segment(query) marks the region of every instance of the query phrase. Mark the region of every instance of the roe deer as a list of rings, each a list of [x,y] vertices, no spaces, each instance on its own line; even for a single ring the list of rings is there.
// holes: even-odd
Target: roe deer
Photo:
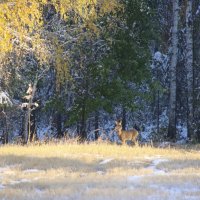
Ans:
[[[129,131],[122,130],[122,121],[117,121],[115,122],[116,124],[115,129],[114,129],[117,133],[119,137],[123,144],[127,143],[126,142],[126,141],[130,141],[134,143],[135,144],[136,144],[136,140],[138,136],[139,133],[138,132],[136,129],[128,130]]]

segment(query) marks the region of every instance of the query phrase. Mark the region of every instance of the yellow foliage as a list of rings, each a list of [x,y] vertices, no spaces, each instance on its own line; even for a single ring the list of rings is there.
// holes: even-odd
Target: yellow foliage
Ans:
[[[78,18],[81,18],[85,26],[90,30],[98,35],[99,31],[95,23],[97,19],[105,14],[110,12],[115,13],[116,8],[120,8],[119,0],[54,0],[30,0],[8,0],[0,3],[0,54],[10,52],[15,45],[15,41],[17,41],[17,45],[22,44],[27,44],[27,40],[32,42],[33,48],[38,50],[38,46],[44,46],[40,45],[44,42],[39,35],[43,27],[44,20],[43,19],[43,13],[42,9],[44,5],[48,4],[52,4],[63,19],[67,19],[71,16],[71,12],[76,13],[74,21],[78,22]],[[42,60],[46,60],[45,52],[40,58]],[[41,57],[44,56],[44,59]],[[39,51],[41,54],[43,53]]]
[[[55,51],[55,61],[56,77],[56,89],[58,93],[60,90],[60,86],[64,83],[67,78],[69,78],[69,69],[67,57],[64,55],[64,51],[63,49],[56,38],[54,36],[53,40]]]
[[[13,40],[18,39],[19,41],[23,41],[28,35],[29,34],[36,30],[40,28],[42,24],[41,16],[42,14],[40,10],[40,5],[39,1],[33,1],[30,3],[29,1],[21,0],[9,1],[9,0],[4,3],[0,3],[0,26],[2,27],[0,30],[0,52],[6,52],[11,50]]]

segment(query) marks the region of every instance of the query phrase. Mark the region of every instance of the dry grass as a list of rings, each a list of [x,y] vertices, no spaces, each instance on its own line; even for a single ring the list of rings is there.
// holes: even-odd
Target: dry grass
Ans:
[[[94,199],[98,200],[105,199],[147,199],[148,196],[151,199],[191,199],[200,199],[200,154],[198,146],[190,148],[180,148],[174,149],[170,148],[164,149],[147,146],[142,147],[136,146],[137,147],[120,146],[108,144],[85,144],[68,143],[64,144],[58,144],[19,146],[4,146],[0,147],[0,199],[9,200],[20,199],[25,200],[40,199],[44,200],[49,199],[59,200],[66,199]],[[153,161],[157,160],[162,158],[166,159],[166,162],[158,162],[156,166],[152,166]],[[165,170],[165,174],[156,174],[155,169]]]

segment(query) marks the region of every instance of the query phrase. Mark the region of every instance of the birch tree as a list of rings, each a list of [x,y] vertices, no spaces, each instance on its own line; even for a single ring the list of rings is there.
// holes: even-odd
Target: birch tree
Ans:
[[[170,93],[169,112],[169,116],[168,133],[168,137],[172,139],[174,139],[176,135],[176,70],[178,55],[178,32],[179,14],[179,0],[174,0],[173,3],[173,17],[172,36],[172,53],[170,67]]]

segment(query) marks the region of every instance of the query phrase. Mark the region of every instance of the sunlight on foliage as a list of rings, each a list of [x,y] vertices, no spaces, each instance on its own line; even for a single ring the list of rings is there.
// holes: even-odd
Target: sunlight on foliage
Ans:
[[[74,12],[74,20],[78,22],[78,19],[81,18],[84,23],[88,24],[89,28],[95,29],[93,23],[99,16],[102,16],[107,13],[113,12],[119,5],[117,0],[108,1],[102,0],[103,1],[73,0],[59,0],[61,1],[54,0],[50,1],[44,0],[35,0],[31,1],[17,0],[13,1],[9,0],[7,1],[3,1],[0,5],[0,52],[2,53],[11,51],[13,46],[17,42],[21,42],[28,39],[29,37],[32,38],[40,31],[43,25],[43,13],[42,9],[44,5],[52,4],[61,15],[62,18],[65,19],[71,17],[71,13]],[[36,38],[34,42],[37,42]],[[35,37],[38,39],[40,37]]]

